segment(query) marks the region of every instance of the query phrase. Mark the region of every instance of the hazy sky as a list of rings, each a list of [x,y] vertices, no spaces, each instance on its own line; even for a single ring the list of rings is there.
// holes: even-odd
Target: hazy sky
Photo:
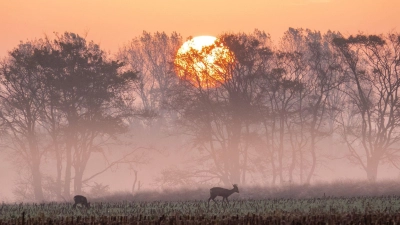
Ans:
[[[182,34],[184,38],[190,35],[217,35],[227,31],[232,32],[250,32],[257,28],[271,34],[275,40],[289,27],[301,27],[324,31],[329,29],[338,30],[345,34],[357,33],[359,31],[385,33],[392,30],[399,31],[400,21],[398,14],[400,7],[400,0],[253,0],[249,1],[239,0],[0,0],[0,56],[4,56],[6,52],[16,46],[20,40],[34,39],[55,32],[69,31],[81,34],[88,32],[88,38],[100,44],[106,50],[114,52],[121,46],[132,38],[141,34],[143,30],[151,32],[164,31],[168,33],[175,31]]]

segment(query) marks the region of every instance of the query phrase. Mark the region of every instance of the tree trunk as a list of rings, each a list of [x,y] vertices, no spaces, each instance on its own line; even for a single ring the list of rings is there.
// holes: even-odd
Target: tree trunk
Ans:
[[[284,119],[284,115],[281,115],[280,122],[279,140],[278,160],[279,165],[278,163],[279,180],[280,184],[283,184],[284,179],[283,176],[283,162],[284,144]]]
[[[35,200],[38,202],[42,202],[44,199],[42,187],[42,178],[40,170],[40,160],[39,156],[35,156],[32,163],[32,172],[33,184]]]
[[[318,115],[318,110],[321,109],[322,105],[321,105],[323,93],[323,91],[320,95],[318,100],[313,107],[313,110],[311,126],[310,128],[311,142],[310,151],[311,149],[312,163],[311,168],[308,175],[307,180],[307,184],[309,184],[315,171],[317,161],[316,156],[316,145],[317,139],[316,141],[317,135],[317,123],[320,118],[323,115]]]
[[[61,201],[62,193],[62,157],[62,153],[61,153],[57,142],[56,137],[53,136],[54,149],[56,158],[56,165],[57,169],[56,173],[56,184],[55,191],[58,199],[59,198]]]
[[[83,174],[83,170],[79,168],[75,168],[74,186],[74,192],[75,196],[77,194],[82,194],[82,182]]]
[[[137,172],[138,171],[134,170],[134,180],[131,191],[132,193],[133,194],[134,194],[136,186],[137,180]]]
[[[237,144],[236,146],[232,146],[231,151],[231,158],[230,156],[231,162],[231,166],[230,170],[231,178],[230,180],[235,184],[241,184],[240,179],[240,160],[239,148]]]
[[[30,152],[32,159],[31,169],[32,175],[32,183],[34,191],[35,201],[40,202],[42,202],[44,199],[42,187],[42,177],[40,169],[41,159],[41,155],[38,148],[38,145],[36,137],[33,126],[35,125],[31,125],[32,129],[28,136],[28,144]]]
[[[272,175],[272,179],[271,184],[274,185],[276,184],[277,176],[277,171],[276,166],[274,162],[274,153],[275,152],[271,151],[271,159]]]
[[[64,197],[68,199],[70,198],[70,192],[71,178],[72,160],[72,146],[70,142],[72,140],[68,139],[67,138],[66,149],[66,167],[65,171],[64,188]]]
[[[277,175],[277,171],[275,163],[274,150],[275,143],[274,142],[273,136],[269,135],[268,134],[268,125],[266,121],[264,121],[265,135],[266,142],[266,146],[267,154],[269,155],[270,159],[271,166],[272,172],[272,177],[271,184],[274,185],[276,184]],[[274,121],[271,127],[271,132],[269,133],[273,134],[275,129]]]
[[[292,182],[293,180],[293,173],[296,166],[296,150],[293,146],[292,149],[292,158],[291,163],[289,169],[289,181]]]
[[[311,139],[311,151],[312,161],[311,168],[308,174],[306,183],[309,184],[310,184],[312,177],[314,174],[316,166],[316,160],[317,162],[315,148],[316,148],[315,145],[315,138],[313,133]]]
[[[244,153],[243,166],[242,171],[241,184],[244,185],[246,184],[246,170],[247,166],[248,154],[248,149],[246,148]]]
[[[301,148],[299,152],[300,164],[300,184],[303,184],[304,175],[305,167],[304,158],[302,149]]]
[[[375,157],[369,157],[367,160],[366,172],[368,180],[371,181],[375,181],[377,180],[377,176],[379,163],[379,159],[378,159]]]
[[[240,120],[235,120],[233,125],[231,129],[232,134],[229,146],[229,154],[230,154],[229,158],[230,164],[229,162],[230,168],[230,180],[235,184],[241,184],[240,181],[240,170],[241,172],[240,163],[240,152],[239,145],[241,133],[241,124]]]

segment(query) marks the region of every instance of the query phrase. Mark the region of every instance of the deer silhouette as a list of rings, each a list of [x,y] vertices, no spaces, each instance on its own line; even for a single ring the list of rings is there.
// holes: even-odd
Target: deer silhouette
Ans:
[[[221,196],[223,197],[222,202],[223,204],[225,199],[229,204],[228,197],[235,192],[239,193],[239,190],[237,185],[235,184],[233,184],[233,189],[231,189],[231,190],[219,187],[214,187],[210,189],[210,197],[208,200],[208,206],[211,199],[212,200],[216,203],[215,199],[217,196]]]
[[[81,195],[77,195],[72,199],[74,199],[74,203],[73,208],[77,208],[75,207],[79,204],[83,206],[81,207],[85,206],[87,209],[90,208],[90,203],[88,203],[87,198]]]

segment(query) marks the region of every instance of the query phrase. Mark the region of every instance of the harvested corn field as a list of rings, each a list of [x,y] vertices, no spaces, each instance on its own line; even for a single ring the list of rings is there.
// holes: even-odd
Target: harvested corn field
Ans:
[[[116,202],[112,203],[100,202],[93,203],[90,209],[77,207],[75,210],[70,203],[22,204],[2,204],[0,211],[0,224],[7,224],[287,224],[308,224],[312,223],[335,224],[339,223],[344,224],[382,224],[400,222],[400,197],[394,196],[383,196],[379,197],[358,197],[346,198],[334,197],[299,199],[263,199],[231,200],[229,204],[211,203],[209,207],[207,201],[164,201],[142,202]]]

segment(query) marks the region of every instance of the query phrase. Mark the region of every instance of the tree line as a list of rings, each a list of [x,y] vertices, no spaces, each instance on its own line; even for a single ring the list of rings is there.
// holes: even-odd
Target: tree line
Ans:
[[[398,99],[400,55],[400,35],[395,33],[377,35],[359,34],[347,37],[338,32],[329,31],[324,34],[318,31],[289,28],[278,43],[273,43],[269,35],[259,30],[249,33],[222,33],[215,44],[200,51],[192,50],[184,55],[187,62],[204,60],[201,55],[223,45],[230,49],[233,61],[218,60],[211,66],[218,79],[208,73],[209,83],[194,83],[195,70],[174,64],[176,52],[183,42],[181,35],[175,32],[169,35],[163,32],[144,32],[124,46],[114,55],[105,52],[95,43],[73,33],[56,34],[54,40],[48,37],[22,42],[11,51],[1,64],[0,120],[3,149],[15,153],[17,163],[29,173],[25,179],[27,188],[18,190],[25,193],[28,189],[34,200],[69,198],[72,193],[81,194],[85,185],[97,176],[85,174],[90,159],[94,153],[104,153],[109,144],[125,142],[123,135],[135,130],[145,130],[154,139],[172,135],[176,144],[192,153],[193,163],[164,169],[156,181],[163,185],[193,185],[199,183],[247,184],[251,179],[270,184],[281,184],[285,182],[311,183],[324,158],[336,156],[335,148],[326,148],[327,144],[343,147],[347,152],[347,159],[364,169],[367,179],[374,181],[378,178],[378,167],[386,163],[398,169],[399,149],[400,104]],[[114,164],[122,163],[133,164],[139,163],[140,155],[130,151]],[[179,79],[176,75],[180,68],[192,79]],[[47,162],[54,170],[47,174],[42,168]],[[133,136],[130,141],[140,141]]]

